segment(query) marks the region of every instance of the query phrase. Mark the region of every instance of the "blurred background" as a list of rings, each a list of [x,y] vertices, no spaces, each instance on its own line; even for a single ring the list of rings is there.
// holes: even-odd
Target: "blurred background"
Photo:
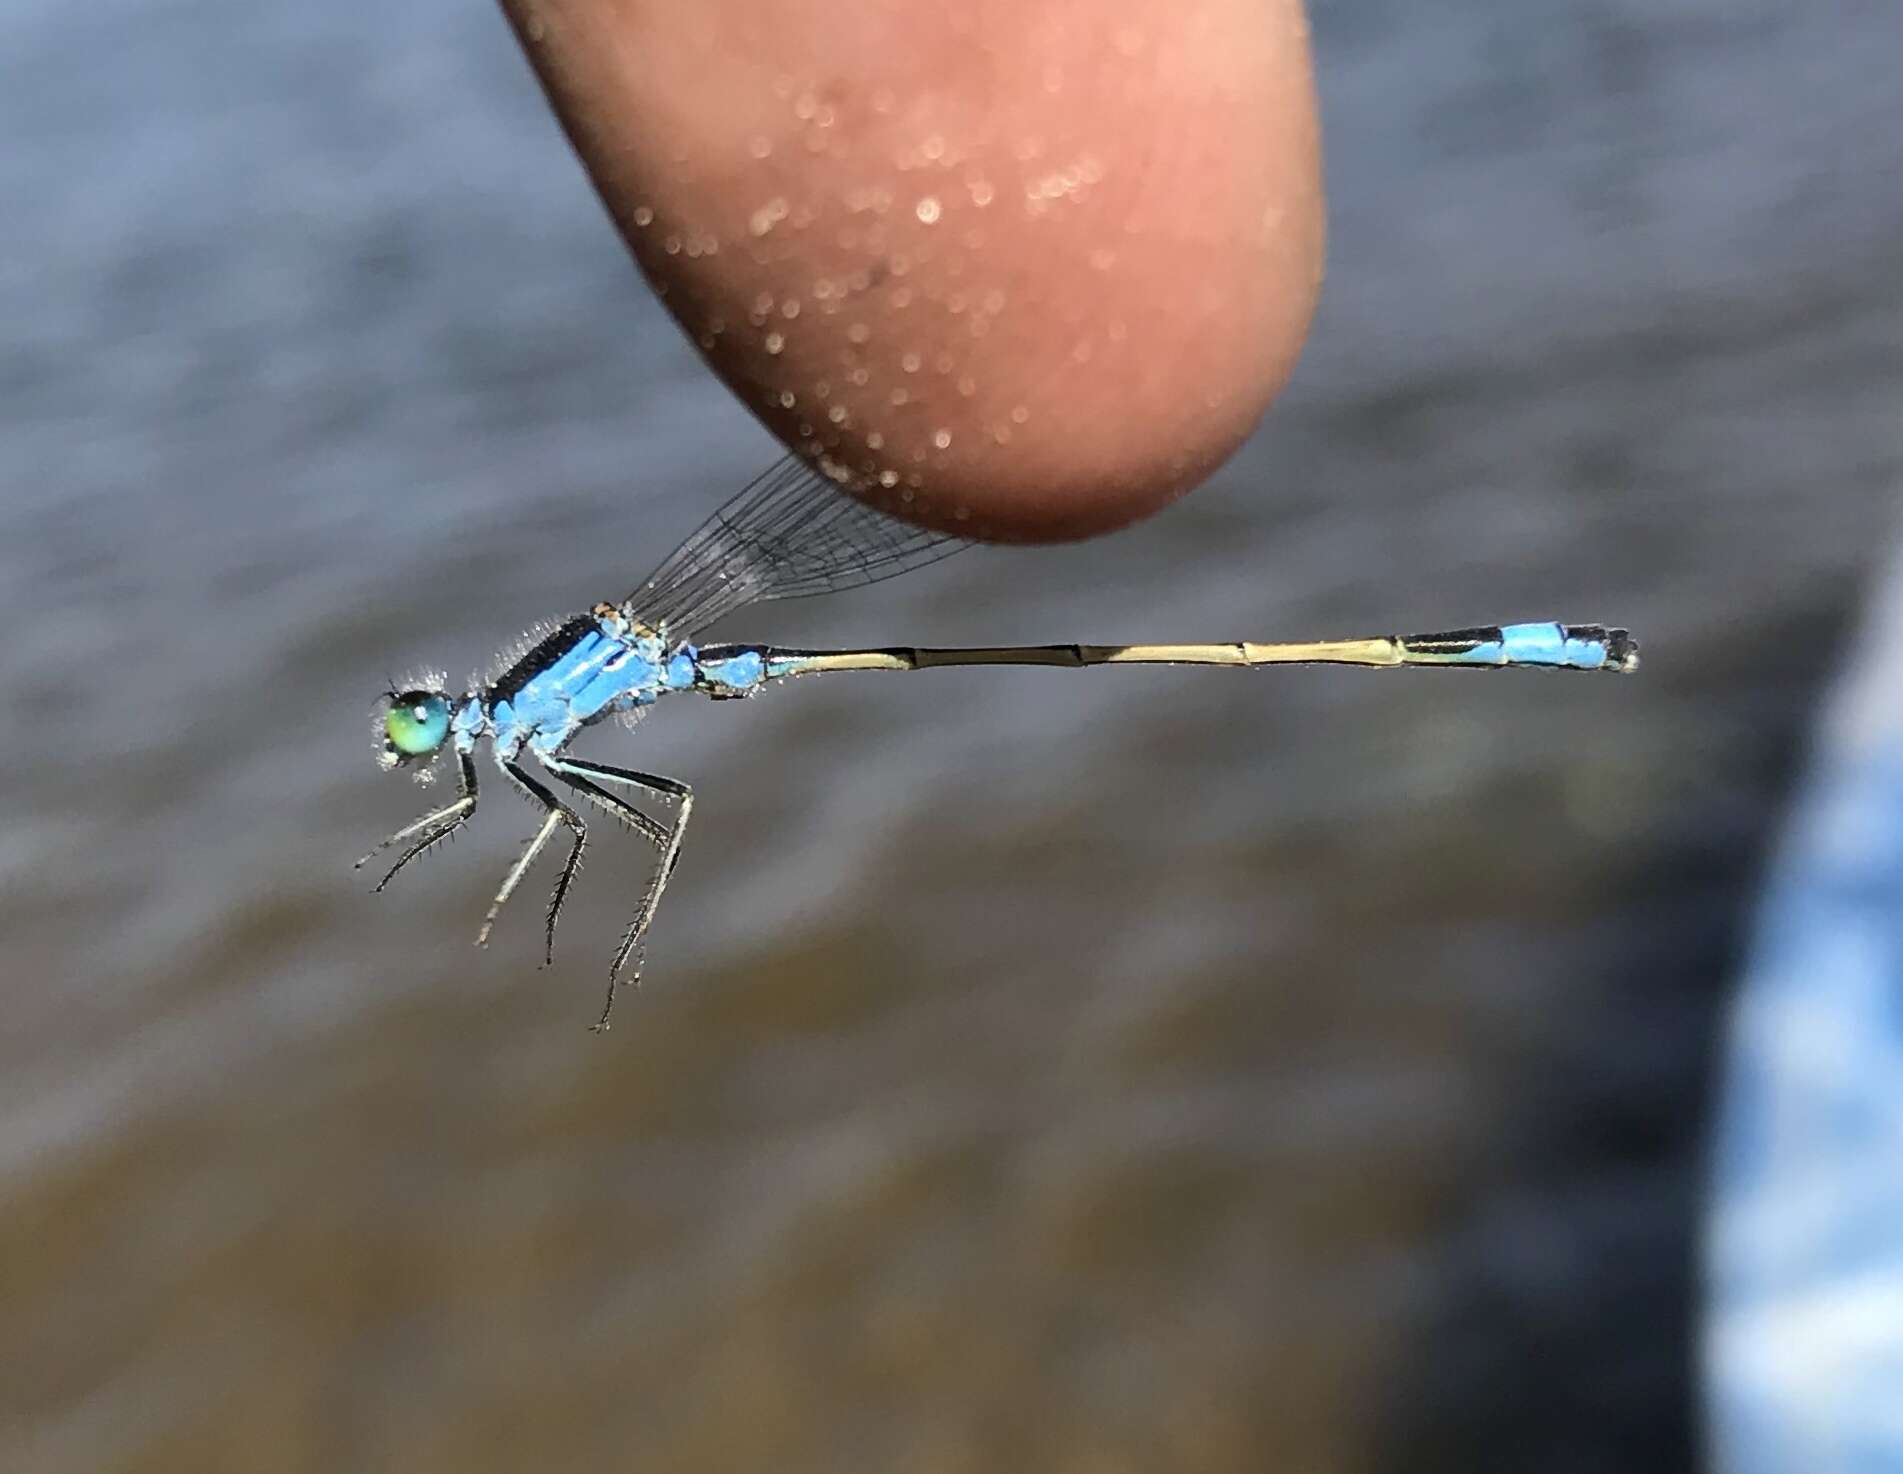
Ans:
[[[1357,1471],[1683,1469],[1699,1460],[1697,1257],[1721,1022],[1760,875],[1824,684],[1896,518],[1903,355],[1903,10],[1872,0],[1798,6],[1761,0],[1329,0],[1314,15],[1332,194],[1331,278],[1303,367],[1261,435],[1201,493],[1135,531],[1073,549],[975,552],[881,589],[733,620],[728,636],[811,643],[1294,638],[1553,616],[1627,623],[1646,638],[1647,670],[1631,682],[1300,671],[972,671],[803,683],[744,705],[670,704],[631,735],[604,728],[582,750],[693,782],[696,825],[650,945],[648,975],[604,1041],[585,1034],[643,853],[613,837],[596,846],[548,970],[531,897],[479,954],[471,933],[531,816],[497,796],[463,840],[373,900],[349,861],[421,807],[418,790],[375,771],[368,719],[387,677],[432,662],[460,680],[532,620],[616,596],[775,450],[688,350],[635,275],[496,11],[486,3],[15,2],[0,37],[0,508],[0,1469],[195,1470]]]

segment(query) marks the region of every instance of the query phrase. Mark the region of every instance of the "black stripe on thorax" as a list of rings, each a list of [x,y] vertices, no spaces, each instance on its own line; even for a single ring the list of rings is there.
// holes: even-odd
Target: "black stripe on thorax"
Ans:
[[[578,616],[565,622],[548,634],[508,668],[491,687],[492,699],[509,702],[539,673],[590,633],[599,633],[599,623],[593,616]]]

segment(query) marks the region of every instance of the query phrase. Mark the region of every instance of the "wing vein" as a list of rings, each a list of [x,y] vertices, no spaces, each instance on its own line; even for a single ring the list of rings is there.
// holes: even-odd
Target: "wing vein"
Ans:
[[[673,639],[687,638],[736,610],[759,601],[813,596],[871,584],[944,558],[968,545],[963,539],[910,526],[854,499],[830,479],[795,456],[786,457],[743,488],[679,545],[626,601],[634,617],[663,630]]]

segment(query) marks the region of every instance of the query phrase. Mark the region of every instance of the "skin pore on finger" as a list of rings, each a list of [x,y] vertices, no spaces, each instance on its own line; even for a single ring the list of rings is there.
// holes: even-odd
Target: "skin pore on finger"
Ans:
[[[656,291],[723,380],[780,436],[865,499],[912,520],[975,537],[1024,542],[1088,536],[1145,516],[1199,483],[1244,440],[1293,368],[1320,288],[1324,230],[1318,135],[1306,23],[1299,0],[969,0],[949,7],[888,0],[503,0],[503,5],[602,197]]]

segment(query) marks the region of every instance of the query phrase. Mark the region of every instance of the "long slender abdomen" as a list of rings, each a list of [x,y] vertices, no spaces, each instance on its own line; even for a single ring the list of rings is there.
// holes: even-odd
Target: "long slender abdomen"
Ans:
[[[763,681],[789,676],[844,671],[911,671],[960,666],[1028,666],[1081,667],[1134,664],[1177,664],[1246,668],[1278,665],[1327,664],[1380,668],[1423,667],[1520,668],[1623,672],[1638,667],[1638,646],[1624,629],[1543,622],[1473,628],[1430,634],[1303,642],[1226,642],[1202,644],[1054,645],[962,648],[892,647],[829,651],[737,646],[709,647],[700,654],[701,671],[720,673],[696,682],[715,695],[743,695]]]

